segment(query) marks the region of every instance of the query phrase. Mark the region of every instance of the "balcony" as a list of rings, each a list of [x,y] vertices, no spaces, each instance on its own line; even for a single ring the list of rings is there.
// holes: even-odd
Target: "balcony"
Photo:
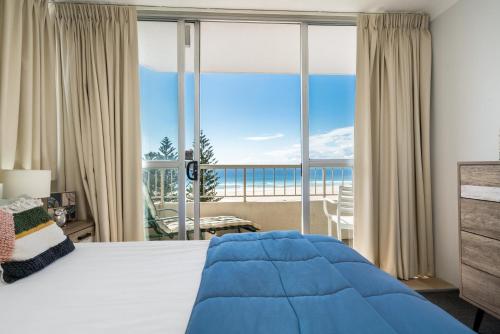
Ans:
[[[200,193],[200,217],[233,216],[256,223],[260,226],[262,231],[277,230],[301,230],[301,165],[297,164],[268,165],[256,164],[211,164],[200,166],[202,178],[210,174],[215,177],[217,182],[207,189],[202,186]],[[337,162],[319,163],[310,168],[310,221],[311,233],[328,235],[327,218],[324,211],[324,197],[336,202],[340,186],[352,186],[352,160],[345,159]],[[162,217],[170,216],[175,217],[178,203],[177,182],[177,171],[173,168],[144,168],[143,173],[143,180],[148,189],[155,207],[163,210]],[[193,185],[187,182],[187,198],[186,213],[189,221],[193,216],[193,206],[191,191]],[[352,241],[352,232],[343,231],[342,239]],[[336,205],[328,203],[327,210],[331,213],[336,212]]]

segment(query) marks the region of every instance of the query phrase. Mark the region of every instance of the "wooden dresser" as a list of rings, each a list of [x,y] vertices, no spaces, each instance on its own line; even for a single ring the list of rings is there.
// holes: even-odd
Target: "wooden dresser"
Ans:
[[[478,307],[478,311],[474,325],[474,329],[478,331],[484,311],[500,319],[500,162],[463,162],[458,164],[459,206],[459,229],[461,273],[460,296],[467,301]]]

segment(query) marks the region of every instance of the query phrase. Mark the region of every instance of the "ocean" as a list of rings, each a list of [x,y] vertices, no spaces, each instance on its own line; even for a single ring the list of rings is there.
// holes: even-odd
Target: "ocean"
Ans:
[[[262,168],[254,170],[248,168],[246,174],[247,195],[262,195],[265,186],[265,195],[287,195],[300,194],[301,182],[301,172],[300,168],[275,168],[277,169],[268,168],[264,170]],[[219,178],[219,183],[217,187],[217,194],[221,196],[234,196],[243,194],[243,169],[227,169],[226,171],[222,170],[214,170]],[[325,185],[327,193],[336,193],[336,188],[343,184],[348,185],[352,184],[352,168],[325,168]],[[310,168],[310,186],[312,194],[318,193],[322,193],[323,181],[322,168]]]
[[[300,195],[301,191],[301,172],[300,168],[265,168],[256,168],[254,169],[248,168],[246,172],[246,183],[247,187],[246,192],[246,196],[287,196]],[[244,169],[220,169],[212,170],[218,177],[218,182],[216,186],[217,197],[228,197],[243,196],[244,174]],[[343,168],[325,168],[325,187],[326,194],[336,194],[340,185],[352,185],[352,167],[345,167]],[[163,170],[165,173],[165,182],[166,188],[177,189],[177,174],[174,169],[144,169],[144,181],[147,185],[148,172],[149,170],[150,184],[150,190],[152,194],[159,194],[159,182],[154,182],[155,179],[159,181],[159,172]],[[323,194],[323,168],[310,168],[310,194]],[[187,180],[186,184],[188,188],[191,181]]]

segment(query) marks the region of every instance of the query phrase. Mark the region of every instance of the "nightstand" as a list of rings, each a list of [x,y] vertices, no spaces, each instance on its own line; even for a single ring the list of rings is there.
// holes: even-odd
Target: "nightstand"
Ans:
[[[89,220],[83,221],[71,221],[66,223],[62,228],[66,236],[75,243],[84,242],[93,242],[95,237],[95,225],[93,221]]]

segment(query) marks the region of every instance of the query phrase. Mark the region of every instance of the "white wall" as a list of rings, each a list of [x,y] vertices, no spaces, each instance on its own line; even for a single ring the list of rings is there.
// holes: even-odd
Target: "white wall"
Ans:
[[[499,147],[500,115],[500,0],[462,0],[434,20],[431,25],[433,41],[432,129],[431,134],[432,156],[433,198],[436,268],[437,276],[457,285],[459,281],[457,187],[457,161],[497,160]]]

